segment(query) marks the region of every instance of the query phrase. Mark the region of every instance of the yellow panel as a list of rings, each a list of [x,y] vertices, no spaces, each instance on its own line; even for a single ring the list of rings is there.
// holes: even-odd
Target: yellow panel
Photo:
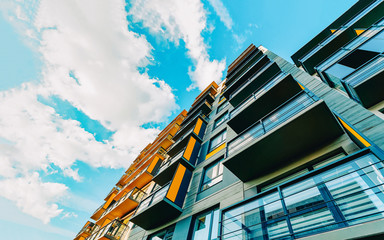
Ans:
[[[189,161],[195,145],[196,141],[196,139],[192,137],[191,137],[189,141],[185,151],[183,155],[184,158]]]
[[[160,157],[156,156],[155,157],[148,168],[148,170],[146,170],[150,173],[152,173],[153,170],[159,160],[159,158]]]
[[[194,133],[197,135],[199,135],[200,130],[203,122],[202,121],[199,117],[196,124],[196,125],[194,129]]]
[[[338,116],[338,118],[344,127],[353,135],[365,146],[368,147],[372,145],[367,141],[354,130],[346,123],[341,119]]]
[[[111,222],[111,220],[107,218],[106,218],[103,223],[100,227],[101,228],[105,226],[109,223]]]
[[[298,81],[298,85],[304,90],[305,89]]]
[[[173,202],[175,201],[178,192],[182,181],[185,173],[186,169],[187,168],[180,164],[179,165],[179,166],[172,181],[171,185],[166,196],[167,198]]]
[[[365,31],[365,29],[355,29],[356,34],[359,35]]]
[[[223,99],[219,101],[218,105],[222,103],[222,102],[226,100],[226,98],[223,98]]]
[[[336,30],[337,29],[330,29],[331,33],[334,33]]]
[[[89,224],[90,222],[91,221],[87,221],[85,225],[84,224],[83,228]]]
[[[104,205],[103,208],[106,209],[110,203],[111,203],[113,199],[116,195],[116,193],[112,193],[111,195]]]
[[[221,150],[225,148],[226,144],[227,143],[224,143],[218,147],[214,150],[213,151],[206,155],[206,159],[207,159],[214,155]]]

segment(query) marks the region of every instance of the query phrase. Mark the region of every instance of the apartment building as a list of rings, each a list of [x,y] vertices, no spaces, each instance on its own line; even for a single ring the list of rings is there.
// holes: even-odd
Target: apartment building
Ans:
[[[378,94],[383,85],[380,48],[383,44],[381,20],[384,16],[383,1],[366,0],[358,2],[327,28],[292,56],[294,65],[265,48],[251,45],[229,66],[225,80],[219,85],[213,82],[197,97],[188,112],[184,111],[171,122],[153,142],[144,149],[104,200],[103,204],[90,216],[95,222],[87,222],[75,239],[150,240],[187,240],[299,239],[313,240],[334,239],[384,239],[384,119],[380,110],[384,91]],[[355,63],[354,68],[344,76],[346,69],[337,64],[353,68],[345,63]],[[375,49],[378,54],[366,53]]]

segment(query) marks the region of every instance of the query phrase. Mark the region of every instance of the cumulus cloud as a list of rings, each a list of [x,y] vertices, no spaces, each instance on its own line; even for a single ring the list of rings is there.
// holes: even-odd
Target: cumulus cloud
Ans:
[[[180,40],[184,41],[185,45],[188,50],[188,54],[194,63],[194,68],[189,68],[189,75],[193,82],[189,89],[195,88],[204,89],[207,85],[213,81],[220,82],[222,77],[222,73],[225,68],[225,60],[220,61],[216,60],[211,61],[207,52],[207,47],[201,34],[207,27],[206,13],[202,3],[198,0],[188,0],[184,1],[174,0],[159,1],[153,0],[135,0],[131,2],[129,13],[132,17],[133,21],[142,23],[144,27],[148,28],[152,34],[160,35],[178,45]]]
[[[63,184],[48,182],[42,182],[38,173],[34,172],[32,175],[18,178],[1,180],[0,183],[0,195],[10,200],[14,201],[21,211],[42,220],[45,224],[49,222],[51,218],[58,216],[62,211],[55,202],[66,193],[67,187]]]
[[[178,108],[171,88],[162,80],[150,77],[145,73],[139,73],[138,68],[145,67],[150,63],[152,47],[145,37],[128,30],[124,0],[101,1],[96,4],[90,0],[79,1],[71,0],[63,1],[57,0],[21,1],[2,1],[3,12],[25,38],[26,42],[35,42],[31,45],[40,54],[43,65],[43,71],[38,82],[24,84],[17,88],[0,92],[0,178],[0,195],[13,201],[22,211],[46,222],[62,213],[58,202],[68,190],[62,183],[45,182],[37,172],[44,171],[49,174],[55,165],[55,173],[81,181],[83,177],[74,166],[76,161],[82,161],[94,167],[103,167],[116,168],[127,167],[145,145],[153,140],[159,129],[145,129],[140,126],[148,122],[160,122],[166,120],[168,116]],[[114,133],[110,139],[103,142],[96,141],[93,135],[82,128],[80,122],[70,119],[64,119],[51,107],[44,104],[38,100],[38,96],[45,98],[55,96],[70,103],[90,118],[98,121]],[[23,191],[27,186],[34,191]]]
[[[233,23],[232,19],[227,9],[221,0],[208,0],[208,1],[214,9],[216,13],[219,17],[220,19],[228,29],[232,29]]]

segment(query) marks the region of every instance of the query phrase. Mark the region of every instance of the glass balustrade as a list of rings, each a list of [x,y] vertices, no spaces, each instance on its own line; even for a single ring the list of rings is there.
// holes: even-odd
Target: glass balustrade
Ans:
[[[286,75],[285,73],[281,73],[276,75],[272,80],[265,83],[235,108],[230,113],[229,119],[233,118],[235,116],[240,112],[243,110],[258,99],[261,96],[270,89],[283,79]]]
[[[315,102],[315,99],[307,93],[302,91],[284,104],[245,130],[241,133],[234,139],[228,143],[227,150],[227,156],[231,156],[236,152],[256,139],[260,137],[278,126],[292,117],[298,113],[302,111]]]
[[[289,239],[303,237],[314,234],[384,218],[384,164],[373,154],[367,151],[369,153],[360,153],[355,156],[343,158],[344,163],[335,167],[315,170],[315,173],[309,174],[293,181],[284,183],[273,189],[240,205],[223,210],[221,226],[221,239],[228,240],[253,239],[257,238],[266,239]]]
[[[170,186],[170,183],[159,189],[148,197],[141,201],[136,211],[135,215],[136,215],[141,212],[148,207],[156,203],[161,200],[165,197]]]

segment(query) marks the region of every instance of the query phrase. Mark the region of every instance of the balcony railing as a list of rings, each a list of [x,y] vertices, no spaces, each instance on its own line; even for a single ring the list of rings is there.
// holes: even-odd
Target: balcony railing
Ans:
[[[170,183],[159,189],[143,200],[140,203],[136,211],[135,215],[139,214],[141,212],[145,209],[156,203],[161,200],[165,197],[170,186]]]
[[[164,170],[173,163],[177,161],[177,160],[181,158],[186,148],[186,147],[184,148],[180,151],[175,156],[171,158],[167,161],[162,163],[162,164],[159,169],[157,173],[158,174]]]
[[[81,236],[84,232],[86,235],[86,236],[90,235],[94,229],[95,228],[95,224],[91,222],[89,223],[81,229],[77,235],[76,235],[75,239],[76,239]]]
[[[243,73],[247,72],[247,70],[254,66],[263,55],[261,53],[260,57],[255,59],[255,56],[259,54],[260,52],[259,50],[252,53],[252,55],[247,61],[242,63],[236,71],[235,73],[231,74],[231,75],[227,80],[227,82],[231,82],[229,86],[226,87],[228,88],[239,79],[243,74],[241,74],[241,76],[237,76],[236,78],[233,77],[235,76],[242,71],[243,71]],[[244,68],[247,64],[251,62],[251,61],[255,61],[255,63],[245,69]],[[233,79],[235,79],[236,80],[234,82]]]
[[[143,191],[137,188],[135,188],[130,191],[130,192],[126,194],[122,197],[116,202],[114,203],[104,211],[100,218],[100,219],[102,218],[110,212],[117,207],[123,202],[129,198],[129,199],[134,201],[138,203],[140,202],[142,198],[146,196],[146,193]]]
[[[195,115],[196,117],[195,112],[199,112],[201,111],[196,111],[202,106],[205,104],[207,105],[210,110],[212,107],[210,103],[205,100],[206,101],[204,101],[195,108],[192,112],[188,112],[188,114],[184,120],[184,122],[188,122],[191,118],[191,117],[195,117]],[[181,124],[184,125],[184,123]]]
[[[345,82],[353,87],[354,87],[365,80],[372,76],[376,73],[384,69],[384,54],[380,54],[366,64],[358,68],[344,79]]]
[[[371,10],[382,2],[382,0],[377,0],[377,1],[369,6],[358,13],[353,17],[346,23],[333,33],[323,40],[302,56],[299,60],[300,62],[304,62],[305,61],[313,55],[320,49],[324,46],[326,45],[351,26],[355,23]]]
[[[285,77],[288,76],[284,73],[280,73],[275,76],[272,80],[265,83],[261,86],[247,98],[242,101],[236,108],[231,111],[229,115],[229,119],[233,118],[235,116],[244,109],[259,98],[262,95],[274,86]]]
[[[315,97],[306,92],[301,91],[285,103],[252,125],[241,133],[234,139],[229,142],[227,146],[227,157],[231,156],[231,155],[239,150],[243,147],[247,145],[254,140],[262,136],[273,129],[289,119],[293,116],[305,109],[316,101]]]
[[[347,156],[332,163],[296,178],[282,183],[247,200],[223,210],[221,221],[221,240],[234,239],[295,239],[307,236],[377,220],[382,220],[384,216],[384,197],[383,193],[384,167],[383,162],[374,153],[365,149],[352,155]]]
[[[199,113],[195,114],[196,115],[192,118],[187,121],[189,122],[183,122],[182,125],[183,125],[174,136],[174,139],[178,137],[178,135],[184,131],[189,125],[192,122],[198,117],[200,117],[206,121],[207,122],[209,121],[209,117],[205,115],[202,111],[199,111]]]
[[[229,89],[230,88],[240,79],[250,70],[248,69],[251,69],[264,59],[263,56],[265,55],[261,55],[253,64],[243,71],[243,73],[234,80],[228,85],[227,84],[226,89]]]
[[[273,62],[269,61],[264,65],[250,77],[249,78],[248,80],[244,82],[235,90],[231,93],[229,99],[230,99],[234,96],[239,92],[244,89],[247,85],[255,79],[273,64]]]
[[[94,240],[105,239],[116,240],[120,240],[123,234],[125,229],[126,229],[126,225],[122,222],[117,220],[115,220],[113,221],[102,228],[98,231],[86,239],[89,240]]]

